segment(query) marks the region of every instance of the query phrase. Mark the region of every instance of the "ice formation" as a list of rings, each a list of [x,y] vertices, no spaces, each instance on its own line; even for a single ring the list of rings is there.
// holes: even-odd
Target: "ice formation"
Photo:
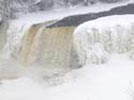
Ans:
[[[124,53],[129,55],[132,59],[133,58],[134,48],[134,19],[133,21],[134,16],[132,15],[125,15],[121,16],[113,16],[102,18],[97,19],[97,20],[86,22],[79,26],[78,27],[75,31],[74,34],[74,46],[77,53],[79,57],[79,61],[81,65],[83,65],[91,63],[99,64],[100,63],[105,63],[108,59],[110,56],[108,55],[115,53],[124,54]]]

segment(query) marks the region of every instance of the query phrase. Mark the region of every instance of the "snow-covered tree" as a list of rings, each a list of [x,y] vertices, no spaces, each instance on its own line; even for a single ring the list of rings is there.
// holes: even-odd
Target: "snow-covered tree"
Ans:
[[[14,16],[14,14],[19,12],[20,13],[25,13],[39,11],[57,8],[68,7],[70,7],[78,5],[88,6],[94,4],[98,2],[112,3],[116,2],[123,1],[125,0],[0,0],[0,17],[1,15],[3,19],[4,17],[4,19],[11,16]]]
[[[2,20],[4,20],[10,17],[11,13],[10,14],[11,6],[11,0],[0,0],[0,16]]]

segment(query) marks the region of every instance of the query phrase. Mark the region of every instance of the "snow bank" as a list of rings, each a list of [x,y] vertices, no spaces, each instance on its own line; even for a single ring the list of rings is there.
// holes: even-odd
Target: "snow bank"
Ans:
[[[122,16],[113,16],[101,18],[98,19],[93,21],[86,22],[82,24],[75,30],[74,35],[74,45],[77,53],[79,57],[80,63],[81,64],[83,65],[91,63],[103,63],[107,61],[110,53],[127,53],[133,57],[134,48],[133,50],[134,44],[134,16],[132,15],[124,15]],[[96,47],[97,45],[97,49]]]

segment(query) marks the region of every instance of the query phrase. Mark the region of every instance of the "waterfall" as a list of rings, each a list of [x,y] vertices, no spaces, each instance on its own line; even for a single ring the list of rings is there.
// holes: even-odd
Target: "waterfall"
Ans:
[[[70,61],[70,57],[72,48],[72,36],[74,28],[72,27],[68,27],[50,28],[45,28],[44,26],[40,27],[37,25],[38,26],[33,26],[29,29],[28,33],[24,36],[22,48],[20,52],[20,58],[21,62],[29,65],[37,64],[37,63],[41,65],[49,66],[48,68],[67,68],[69,68],[65,66],[69,66]]]
[[[10,65],[15,62],[16,63],[11,66],[21,66],[21,68],[33,68],[37,67],[37,68],[41,67],[41,68],[51,72],[64,73],[75,68],[78,68],[80,64],[82,66],[86,64],[100,64],[105,63],[110,59],[110,55],[114,53],[125,54],[131,58],[132,59],[134,58],[133,53],[134,55],[134,49],[133,51],[134,43],[134,22],[132,19],[134,15],[122,15],[121,19],[120,16],[115,16],[102,18],[84,23],[80,25],[76,28],[76,26],[69,26],[68,23],[63,25],[59,20],[60,24],[61,25],[56,26],[55,21],[47,21],[43,23],[39,23],[35,24],[31,23],[25,23],[17,21],[11,21],[9,25],[5,25],[1,26],[3,30],[0,35],[3,37],[1,38],[0,36],[1,44],[0,42],[1,54],[1,58],[5,59],[8,64],[8,61]],[[111,19],[115,19],[114,23]],[[66,22],[66,20],[64,21],[62,22]]]
[[[58,27],[50,27],[52,28],[46,27],[46,26],[55,21],[50,21],[36,24],[18,23],[14,21],[12,22],[10,22],[10,24],[8,28],[7,29],[5,37],[6,40],[3,46],[1,53],[2,58],[6,60],[8,62],[14,62],[18,64],[20,64],[18,65],[25,68],[34,67],[40,67],[46,70],[48,70],[55,73],[58,72],[58,73],[61,72],[63,73],[68,71],[73,68],[78,67],[77,62],[77,56],[73,48],[73,34],[75,27],[70,26]],[[12,65],[15,66],[17,65]]]

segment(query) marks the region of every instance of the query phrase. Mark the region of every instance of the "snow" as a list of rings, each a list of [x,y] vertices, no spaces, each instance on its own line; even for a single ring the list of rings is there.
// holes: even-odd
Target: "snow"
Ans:
[[[41,0],[37,0],[33,3],[36,4],[38,3],[41,2]]]
[[[114,54],[108,63],[101,65],[87,65],[80,69],[72,71],[65,76],[64,77],[64,81],[63,79],[59,77],[62,82],[62,83],[55,85],[49,85],[49,86],[45,84],[45,80],[41,82],[42,81],[35,80],[28,77],[21,77],[17,79],[13,80],[3,80],[0,86],[0,100],[51,100],[132,100],[131,96],[133,96],[133,87],[134,77],[133,79],[134,71],[134,62],[130,60],[130,59],[123,55]],[[54,83],[57,81],[51,81]]]
[[[112,26],[111,27],[118,24],[121,25],[129,26],[128,25],[128,24],[133,23],[134,19],[133,20],[134,16],[134,15],[131,15],[128,14],[124,15],[116,15],[105,17],[100,18],[92,21],[88,21],[83,24],[82,24],[78,26],[82,28],[85,27],[84,25],[88,26],[85,28],[89,27],[102,28],[103,27],[104,28],[110,26],[108,27]]]
[[[102,4],[104,3],[98,3],[94,5],[86,7],[81,6],[77,6],[70,8],[55,9],[46,11],[31,13],[26,14],[24,15],[20,14],[20,16],[18,13],[18,18],[12,21],[17,21],[18,23],[18,21],[22,23],[28,24],[29,22],[29,24],[33,23],[31,24],[41,23],[52,20],[57,20],[57,19],[59,20],[67,16],[75,15],[80,14],[93,13],[103,11],[110,10],[112,8],[128,4],[129,3],[131,2],[120,2],[121,3],[104,4],[106,3]]]

